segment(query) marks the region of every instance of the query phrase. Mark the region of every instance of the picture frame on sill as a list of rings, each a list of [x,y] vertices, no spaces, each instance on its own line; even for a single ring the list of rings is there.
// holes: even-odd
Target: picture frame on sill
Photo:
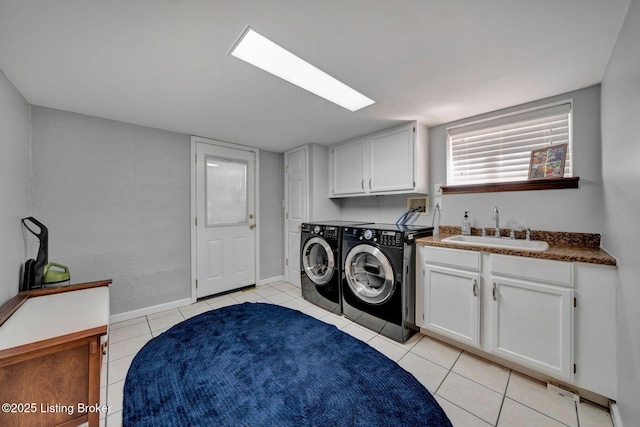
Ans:
[[[568,144],[564,143],[530,151],[531,155],[528,178],[530,180],[554,178],[562,178],[564,175],[565,164]]]

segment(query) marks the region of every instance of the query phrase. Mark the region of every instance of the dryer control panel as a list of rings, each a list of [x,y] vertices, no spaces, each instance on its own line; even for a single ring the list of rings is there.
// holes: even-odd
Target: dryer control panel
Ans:
[[[398,232],[388,231],[381,231],[380,236],[379,243],[383,245],[390,246],[402,246],[402,233]]]
[[[403,243],[403,233],[399,231],[381,230],[361,228],[345,228],[343,239],[362,241],[370,241],[385,246],[402,247]]]

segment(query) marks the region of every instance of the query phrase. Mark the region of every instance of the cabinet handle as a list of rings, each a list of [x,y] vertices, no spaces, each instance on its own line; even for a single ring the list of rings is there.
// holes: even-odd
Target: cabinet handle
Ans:
[[[474,279],[473,282],[473,291],[474,297],[477,297],[477,279]]]
[[[493,284],[493,289],[492,294],[494,302],[495,301],[497,301],[496,292],[496,288],[497,286],[495,282]]]
[[[371,178],[369,181],[369,188],[371,189],[372,188],[371,185]]]
[[[361,182],[361,186],[364,191],[364,178]]]

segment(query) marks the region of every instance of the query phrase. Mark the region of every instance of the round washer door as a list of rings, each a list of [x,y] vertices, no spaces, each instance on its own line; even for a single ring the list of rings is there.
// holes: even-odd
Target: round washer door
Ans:
[[[302,253],[302,260],[303,268],[308,277],[317,285],[323,285],[329,282],[334,273],[335,267],[335,261],[333,251],[329,244],[325,240],[320,237],[313,237],[305,243]]]
[[[349,287],[355,296],[367,303],[372,304],[381,304],[387,301],[393,294],[394,288],[394,276],[392,267],[386,255],[376,247],[366,244],[362,244],[353,247],[347,255],[345,259],[345,274]]]

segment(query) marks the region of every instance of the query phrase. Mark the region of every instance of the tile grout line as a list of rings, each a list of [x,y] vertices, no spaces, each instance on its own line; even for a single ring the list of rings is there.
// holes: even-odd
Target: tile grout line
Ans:
[[[501,416],[504,405],[505,399],[507,398],[506,395],[507,390],[511,379],[511,377],[513,370],[509,370],[509,376],[507,381],[505,387],[501,403],[500,408],[498,412],[498,416],[496,420],[495,426],[497,427],[498,424],[500,420],[500,416]]]
[[[442,396],[438,395],[439,398],[458,408],[481,421],[489,425],[492,425],[486,421],[482,418],[463,407],[449,400]],[[458,426],[453,426],[456,427]]]
[[[454,362],[448,370],[447,374],[445,376],[436,389],[433,394],[437,394],[437,393],[448,377],[452,371],[453,368],[460,358],[463,352],[461,351]]]
[[[562,425],[567,427],[571,427],[570,425],[550,415],[528,405],[515,399],[509,398],[511,400],[525,407],[546,417]],[[506,396],[505,394],[505,398],[507,398]]]

